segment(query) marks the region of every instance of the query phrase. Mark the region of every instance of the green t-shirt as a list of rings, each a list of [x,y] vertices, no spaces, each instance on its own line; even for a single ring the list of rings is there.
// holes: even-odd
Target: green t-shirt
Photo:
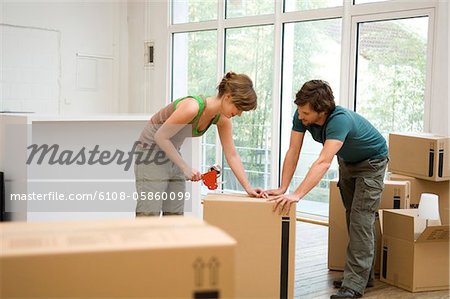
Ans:
[[[337,105],[335,109],[330,115],[323,126],[315,125],[306,126],[298,119],[298,110],[294,113],[292,130],[299,132],[304,132],[309,131],[315,141],[324,144],[327,139],[332,140],[338,140],[343,142],[343,145],[336,155],[341,158],[346,162],[355,163],[368,159],[383,158],[388,156],[388,151],[385,139],[371,123],[361,116],[353,111],[344,108]]]

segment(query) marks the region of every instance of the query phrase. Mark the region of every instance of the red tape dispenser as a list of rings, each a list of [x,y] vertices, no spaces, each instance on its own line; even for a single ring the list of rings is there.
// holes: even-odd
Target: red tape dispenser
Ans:
[[[209,168],[209,171],[203,174],[202,175],[202,180],[209,190],[215,190],[219,187],[217,181],[221,174],[221,169],[220,165],[216,164]]]

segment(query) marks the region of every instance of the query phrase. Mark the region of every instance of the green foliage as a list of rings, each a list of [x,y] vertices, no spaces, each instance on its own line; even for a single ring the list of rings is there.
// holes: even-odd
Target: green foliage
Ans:
[[[235,0],[226,0],[227,6],[227,18],[230,18],[248,16],[261,15],[274,13],[275,4],[273,0],[249,0],[245,1]]]
[[[188,3],[188,22],[197,22],[202,21],[213,20],[217,19],[217,0],[183,0]]]
[[[251,183],[263,187],[269,187],[270,183],[270,156],[272,109],[273,56],[273,42],[274,30],[273,25],[267,25],[265,26],[260,26],[232,29],[227,29],[226,34],[226,50],[225,65],[226,71],[231,70],[238,73],[245,73],[252,78],[256,92],[258,96],[258,108],[254,111],[244,112],[241,117],[237,117],[233,119],[233,131],[234,141],[237,147],[246,171],[258,171],[259,175],[255,174],[250,177]],[[237,183],[231,176],[229,182],[226,188],[230,188]]]
[[[188,78],[188,93],[192,94],[215,95],[215,88],[217,84],[216,80],[217,60],[217,30],[211,31],[201,31],[188,33],[188,72],[187,70]],[[176,66],[174,66],[174,70],[176,71]]]
[[[394,131],[405,132],[423,131],[423,121],[427,40],[408,27],[404,22],[387,21],[363,24],[360,30],[360,56],[361,71],[357,74],[367,78],[359,78],[358,96],[357,111],[369,119],[381,132],[386,133]]]

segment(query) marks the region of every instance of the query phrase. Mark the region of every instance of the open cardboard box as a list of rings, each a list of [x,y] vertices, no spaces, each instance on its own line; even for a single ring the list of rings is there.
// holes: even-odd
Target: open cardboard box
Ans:
[[[408,176],[391,173],[389,180],[409,181],[411,190],[410,199],[410,205],[418,206],[420,199],[422,193],[431,193],[439,195],[439,208],[441,220],[442,224],[449,224],[450,212],[449,205],[450,207],[450,181],[445,181],[437,182],[425,180]]]
[[[418,217],[418,209],[401,209],[399,210],[383,210],[383,242],[382,259],[380,280],[412,292],[439,290],[445,290],[449,289],[449,225],[430,226],[426,227],[426,220]]]

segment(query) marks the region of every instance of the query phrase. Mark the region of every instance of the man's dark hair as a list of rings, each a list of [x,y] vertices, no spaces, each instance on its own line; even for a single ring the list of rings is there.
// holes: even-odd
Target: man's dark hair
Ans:
[[[299,106],[303,106],[309,103],[312,109],[318,113],[323,112],[329,114],[335,109],[335,105],[333,93],[331,88],[327,82],[322,80],[312,80],[305,83],[297,93],[294,103]]]

